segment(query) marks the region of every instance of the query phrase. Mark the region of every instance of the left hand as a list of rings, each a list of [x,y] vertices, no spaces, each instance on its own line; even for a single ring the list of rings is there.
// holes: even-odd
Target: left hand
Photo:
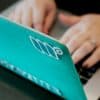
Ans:
[[[57,12],[56,7],[55,0],[22,0],[20,4],[18,4],[18,5],[15,9],[9,16],[10,19],[14,21],[29,27],[33,27],[32,26],[36,29],[42,32],[47,33],[48,33],[52,25],[56,15],[56,10]]]
[[[100,61],[100,15],[98,14],[90,14],[82,16],[75,16],[60,14],[59,17],[59,19],[65,24],[73,26],[68,30],[65,33],[61,39],[61,42],[65,44],[65,45],[69,47],[68,48],[71,54],[75,64],[77,63],[81,60],[87,55],[92,52],[93,52],[87,60],[86,58],[86,60],[83,64],[83,66],[89,68],[93,66],[95,64]]]

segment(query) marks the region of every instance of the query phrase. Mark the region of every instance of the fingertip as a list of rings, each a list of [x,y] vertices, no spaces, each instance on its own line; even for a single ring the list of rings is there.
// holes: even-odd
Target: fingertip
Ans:
[[[84,62],[82,66],[85,68],[91,68],[92,66],[92,65],[88,60]]]
[[[48,29],[44,29],[43,32],[47,34],[49,33]]]
[[[35,29],[36,29],[42,32],[43,31],[42,26],[41,24],[34,24]]]
[[[64,23],[65,24],[67,23],[65,23],[67,19],[66,20],[67,17],[62,13],[60,13],[58,17],[60,21]]]
[[[87,68],[88,66],[87,62],[84,62],[82,65],[82,67]]]
[[[43,31],[48,34],[48,33],[50,30],[52,26],[53,22],[51,19],[47,19],[47,17],[43,26]]]
[[[60,13],[58,17],[61,19],[66,17],[65,14],[61,13]]]
[[[77,56],[76,55],[72,56],[72,57],[74,64],[77,64],[79,60]]]
[[[67,43],[66,42],[66,40],[62,38],[61,37],[60,42],[63,44]]]
[[[61,12],[58,16],[59,19],[62,19],[63,14]]]

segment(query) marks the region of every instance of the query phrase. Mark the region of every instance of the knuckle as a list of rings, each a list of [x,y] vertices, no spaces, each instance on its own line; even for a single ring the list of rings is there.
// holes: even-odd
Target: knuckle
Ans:
[[[70,43],[72,47],[76,47],[78,45],[78,41],[75,39],[70,40],[71,42]]]
[[[92,47],[89,43],[86,43],[84,46],[84,50],[88,52],[91,51]]]

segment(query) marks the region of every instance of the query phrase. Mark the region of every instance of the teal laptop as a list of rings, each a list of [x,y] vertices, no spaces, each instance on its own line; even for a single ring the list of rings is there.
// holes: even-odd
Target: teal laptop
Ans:
[[[68,50],[64,45],[60,43],[56,40],[33,29],[29,28],[23,26],[10,21],[8,19],[1,16],[0,19],[0,65],[5,66],[3,67],[19,75],[49,91],[52,93],[57,95],[65,99],[66,100],[87,100],[78,75],[76,71],[75,67],[72,61],[70,54]]]

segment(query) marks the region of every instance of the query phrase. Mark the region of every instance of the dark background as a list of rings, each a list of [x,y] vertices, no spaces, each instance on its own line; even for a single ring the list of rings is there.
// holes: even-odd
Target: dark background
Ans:
[[[75,14],[82,15],[80,14],[93,13],[100,13],[100,0],[55,0],[59,8],[62,8],[68,10],[66,11],[70,11]]]
[[[71,12],[75,14],[82,15],[80,14],[93,13],[100,13],[100,0],[55,0],[57,4],[57,6],[61,9],[66,9],[66,10]],[[0,11],[1,11],[6,8],[10,5],[19,0],[0,0]]]
[[[17,1],[19,0],[0,0],[0,11],[4,10],[5,9],[12,4]]]

